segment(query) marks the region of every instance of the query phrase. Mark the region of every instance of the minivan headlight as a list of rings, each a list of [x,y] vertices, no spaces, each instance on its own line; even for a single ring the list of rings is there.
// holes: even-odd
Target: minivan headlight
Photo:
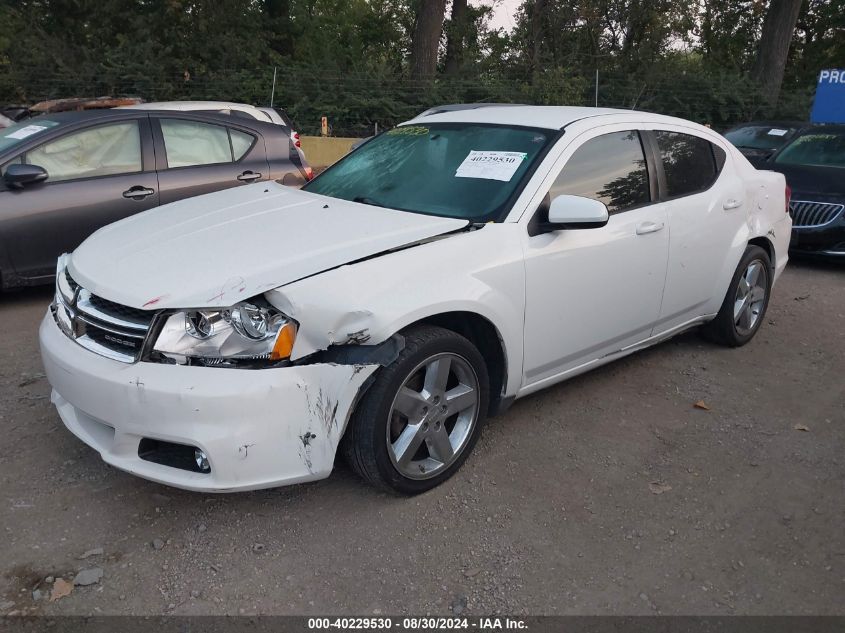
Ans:
[[[156,340],[153,350],[179,363],[186,363],[191,359],[210,365],[226,365],[239,364],[243,361],[277,361],[289,358],[296,336],[297,324],[271,306],[248,302],[242,302],[228,308],[216,309],[181,310],[168,316]]]

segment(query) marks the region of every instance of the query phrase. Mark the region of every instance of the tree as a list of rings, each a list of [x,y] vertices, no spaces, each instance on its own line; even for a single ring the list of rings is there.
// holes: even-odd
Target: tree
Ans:
[[[783,80],[790,45],[801,8],[802,0],[772,0],[764,21],[756,61],[751,74],[761,86],[766,97],[773,103],[777,100]]]
[[[467,0],[452,0],[451,16],[449,21],[445,63],[445,73],[451,75],[456,74],[463,62],[463,55],[464,41],[467,29]]]
[[[437,64],[439,46],[445,14],[446,0],[420,0],[418,7],[411,45],[411,56],[410,60],[411,78],[416,79],[430,78],[435,75]]]
[[[532,71],[536,72],[540,68],[543,34],[544,31],[543,26],[548,10],[547,0],[534,0],[531,10],[530,27],[530,53],[531,57],[530,61]]]

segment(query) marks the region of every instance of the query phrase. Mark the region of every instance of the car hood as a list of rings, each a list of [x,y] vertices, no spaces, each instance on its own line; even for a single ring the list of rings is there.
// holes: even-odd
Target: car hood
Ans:
[[[145,309],[201,307],[223,307],[271,289],[338,266],[466,227],[466,220],[429,216],[365,205],[308,193],[270,182],[244,186],[176,202],[146,211],[98,230],[72,254],[68,267],[73,278],[91,293],[124,305]]]

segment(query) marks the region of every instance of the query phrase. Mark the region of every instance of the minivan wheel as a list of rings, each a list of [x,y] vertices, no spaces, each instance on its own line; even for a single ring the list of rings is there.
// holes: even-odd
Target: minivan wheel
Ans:
[[[478,439],[481,425],[486,417],[489,399],[489,377],[483,358],[469,340],[452,331],[432,326],[418,326],[403,332],[406,345],[395,362],[379,370],[373,384],[358,404],[342,441],[341,451],[355,471],[368,482],[405,494],[417,494],[435,487],[450,477],[462,464]]]
[[[765,250],[757,246],[749,246],[738,266],[719,312],[715,319],[705,326],[704,333],[712,340],[721,344],[734,347],[745,345],[753,338],[763,322],[768,305],[772,284],[772,269],[770,257]]]

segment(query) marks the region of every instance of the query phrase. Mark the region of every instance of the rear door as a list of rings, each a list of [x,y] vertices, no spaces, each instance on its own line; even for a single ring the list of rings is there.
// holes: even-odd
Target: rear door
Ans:
[[[244,126],[205,121],[179,115],[152,116],[153,133],[156,139],[156,157],[162,204],[269,178],[269,170],[263,137],[258,132]]]
[[[725,293],[725,271],[732,272],[736,264],[735,238],[747,221],[748,205],[744,184],[732,169],[724,169],[728,154],[723,149],[703,137],[681,131],[656,129],[646,133],[656,154],[661,197],[668,211],[670,227],[669,263],[658,331],[665,331],[700,316],[717,311]]]
[[[61,253],[72,251],[88,236],[102,226],[158,205],[159,199],[149,119],[146,114],[140,113],[135,117],[73,129],[66,134],[30,149],[13,160],[44,167],[50,177],[43,183],[0,191],[0,224],[5,245],[12,265],[19,276],[29,279],[48,277],[54,273],[56,260]]]

